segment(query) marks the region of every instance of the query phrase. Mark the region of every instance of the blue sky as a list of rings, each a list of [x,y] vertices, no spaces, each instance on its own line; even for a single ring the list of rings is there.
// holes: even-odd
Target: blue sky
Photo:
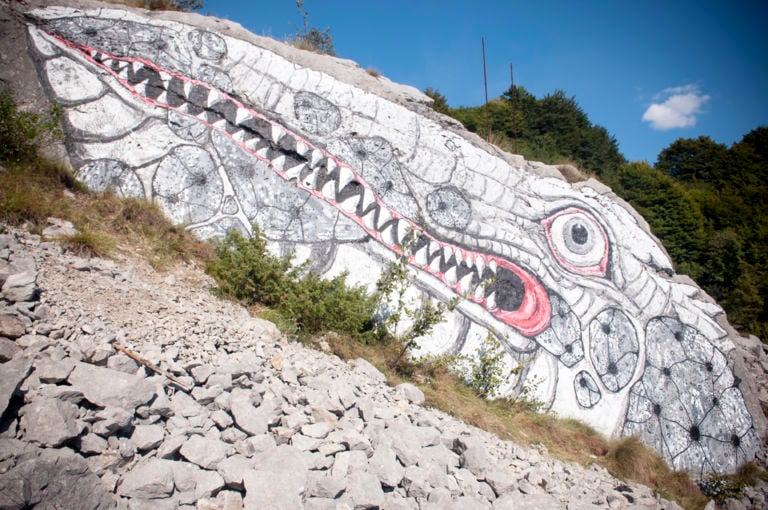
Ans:
[[[489,98],[500,96],[510,85],[509,64],[514,64],[515,82],[539,98],[560,88],[577,100],[592,122],[603,126],[617,138],[621,152],[629,159],[655,162],[658,152],[677,139],[706,135],[728,146],[759,125],[768,125],[768,58],[768,1],[605,1],[583,0],[574,2],[479,0],[472,1],[432,0],[304,0],[311,27],[330,28],[338,56],[354,60],[364,68],[373,67],[389,79],[423,89],[430,86],[439,90],[452,106],[474,106],[484,103],[481,37],[486,39]],[[202,13],[237,21],[252,32],[283,40],[302,24],[294,0],[249,1],[206,0]]]

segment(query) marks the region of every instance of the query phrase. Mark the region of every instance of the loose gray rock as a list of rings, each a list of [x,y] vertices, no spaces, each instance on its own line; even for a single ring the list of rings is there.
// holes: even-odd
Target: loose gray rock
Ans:
[[[164,428],[160,425],[137,425],[134,429],[131,438],[131,440],[136,446],[139,451],[147,451],[158,447],[163,441],[165,433]]]
[[[253,468],[255,462],[241,455],[233,455],[218,463],[216,470],[222,477],[227,487],[238,490],[243,490],[244,486],[243,477],[246,472]]]
[[[198,500],[202,498],[207,498],[224,487],[224,479],[216,472],[202,469],[195,465],[183,462],[172,462],[171,467],[173,471],[174,482],[180,504],[193,504]]]
[[[16,343],[9,339],[4,337],[0,337],[0,363],[4,363],[12,359],[18,353],[22,350]]]
[[[252,392],[238,388],[234,388],[231,393],[231,411],[235,422],[239,428],[251,435],[260,435],[266,433],[268,425],[268,419],[271,412],[264,412],[264,409],[254,407],[252,403]]]
[[[49,447],[57,447],[78,436],[81,430],[76,421],[78,413],[78,407],[68,402],[50,399],[38,399],[24,406],[19,410],[20,420],[20,428],[25,441]]]
[[[139,406],[148,402],[155,396],[154,386],[142,377],[129,375],[122,372],[92,365],[86,363],[78,362],[68,378],[70,385],[76,390],[82,392],[86,399],[93,404],[103,407],[114,406],[132,410]]]
[[[244,508],[258,508],[279,510],[287,508],[300,508],[302,499],[306,488],[306,473],[308,466],[306,459],[303,454],[286,445],[281,445],[260,457],[260,462],[257,469],[244,473],[244,482],[246,493],[244,500]]]
[[[218,463],[225,459],[230,447],[219,441],[200,436],[193,436],[183,444],[179,452],[185,459],[205,469],[216,469]]]
[[[124,431],[129,432],[132,427],[133,412],[120,407],[109,406],[95,413],[95,421],[92,427],[92,431],[100,436],[105,437],[111,436],[119,431]]]
[[[419,388],[414,385],[410,383],[401,383],[394,388],[405,398],[410,402],[419,405],[425,401],[425,397],[423,392]]]
[[[0,313],[0,336],[12,339],[18,338],[24,335],[29,321],[15,314]]]
[[[22,446],[17,442],[13,443],[6,439],[0,446],[0,450],[7,455],[14,450],[19,453],[15,456],[15,461],[7,471],[0,471],[0,503],[4,508],[75,508],[109,510],[117,508],[117,504],[112,498],[99,478],[91,471],[83,458],[68,449],[40,449],[29,446]]]
[[[3,298],[11,302],[37,301],[39,290],[36,285],[37,273],[32,270],[9,275],[2,287],[2,294]]]
[[[170,496],[174,489],[174,474],[173,469],[175,462],[167,460],[153,458],[138,464],[121,478],[117,490],[117,494],[126,497],[145,499],[161,499]]]
[[[5,411],[11,398],[32,369],[32,360],[25,358],[17,358],[0,365],[0,417]]]
[[[35,363],[35,375],[39,378],[41,382],[50,383],[59,383],[66,380],[74,368],[74,362],[70,359],[56,360],[48,358],[44,358]]]

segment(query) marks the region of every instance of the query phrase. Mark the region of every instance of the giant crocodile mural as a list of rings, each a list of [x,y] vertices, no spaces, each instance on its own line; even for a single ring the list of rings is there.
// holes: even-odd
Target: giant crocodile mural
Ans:
[[[535,381],[537,394],[551,411],[588,422],[609,435],[637,435],[658,450],[672,466],[700,473],[731,471],[757,454],[761,442],[725,353],[731,347],[722,312],[696,285],[676,278],[668,256],[628,207],[593,179],[572,185],[552,173],[531,171],[534,166],[518,157],[501,157],[412,109],[326,74],[297,64],[264,47],[208,29],[119,10],[50,8],[32,11],[28,28],[29,48],[48,96],[63,107],[69,157],[80,179],[94,190],[112,189],[121,195],[156,200],[171,218],[206,239],[235,228],[249,235],[257,223],[276,249],[295,252],[320,274],[332,276],[348,269],[357,282],[372,284],[393,257],[404,254],[416,279],[415,293],[423,299],[460,301],[431,335],[420,340],[422,353],[473,353],[489,333],[504,343],[507,367],[523,366],[505,382],[503,393],[513,394]]]

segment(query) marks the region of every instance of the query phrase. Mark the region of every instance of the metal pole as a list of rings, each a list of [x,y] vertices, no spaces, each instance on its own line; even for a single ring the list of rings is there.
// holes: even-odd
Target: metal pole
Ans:
[[[481,39],[482,44],[483,62],[484,81],[485,91],[485,108],[486,118],[487,138],[487,142],[490,143],[490,136],[491,130],[489,118],[488,97],[487,77],[486,66],[486,55],[485,51],[484,36]]]
[[[511,91],[512,110],[513,118],[513,124],[514,146],[514,150],[515,154],[518,154],[517,128],[515,100],[516,94],[514,85],[513,64],[510,62]]]

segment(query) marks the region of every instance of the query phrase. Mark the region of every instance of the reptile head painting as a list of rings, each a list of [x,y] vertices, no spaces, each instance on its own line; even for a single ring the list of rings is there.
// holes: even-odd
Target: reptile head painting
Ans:
[[[502,158],[411,109],[291,61],[263,47],[210,30],[168,21],[152,20],[120,10],[79,11],[63,8],[34,10],[29,28],[29,47],[49,97],[64,108],[69,155],[79,178],[94,190],[115,189],[119,194],[158,201],[169,217],[206,239],[235,228],[247,234],[257,223],[277,250],[294,250],[320,274],[334,276],[347,269],[358,282],[372,283],[395,256],[405,253],[416,279],[415,292],[420,298],[447,301],[458,296],[459,304],[421,345],[423,353],[458,352],[472,354],[490,332],[505,346],[508,367],[524,366],[507,380],[502,391],[511,395],[536,380],[536,394],[554,412],[586,421],[608,435],[637,435],[660,452],[672,466],[700,473],[731,471],[756,455],[761,443],[724,352],[730,348],[720,309],[694,285],[677,281],[668,256],[627,207],[595,180],[572,184],[517,157]]]

